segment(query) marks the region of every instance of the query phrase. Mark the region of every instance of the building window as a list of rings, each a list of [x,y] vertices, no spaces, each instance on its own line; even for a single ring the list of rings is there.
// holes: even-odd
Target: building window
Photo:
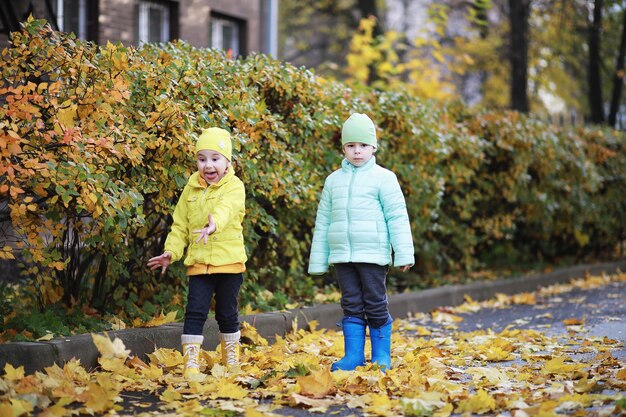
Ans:
[[[148,1],[140,1],[138,12],[138,34],[137,38],[139,43],[151,43],[166,42],[170,40],[170,11],[168,6],[164,4]]]
[[[65,32],[72,32],[80,39],[88,39],[88,0],[56,0],[56,11],[59,30]]]
[[[210,47],[215,48],[222,49],[229,52],[234,57],[244,53],[242,46],[243,32],[243,23],[238,20],[229,18],[222,16],[211,16],[210,27]]]

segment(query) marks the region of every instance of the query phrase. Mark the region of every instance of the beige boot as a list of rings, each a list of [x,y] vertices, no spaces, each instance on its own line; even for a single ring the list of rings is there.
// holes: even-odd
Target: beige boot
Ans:
[[[203,340],[203,335],[188,335],[182,334],[181,339],[182,348],[184,359],[184,363],[183,378],[189,378],[193,375],[199,374],[199,356],[201,347]]]
[[[239,365],[239,349],[240,345],[239,343],[241,332],[237,331],[236,333],[220,333],[221,346],[222,354],[222,365]]]

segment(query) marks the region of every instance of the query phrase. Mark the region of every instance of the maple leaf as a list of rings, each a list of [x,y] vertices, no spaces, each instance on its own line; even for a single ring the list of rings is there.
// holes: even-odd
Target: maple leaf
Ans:
[[[9,381],[15,381],[24,378],[25,373],[24,372],[24,367],[22,366],[17,367],[19,368],[14,368],[10,363],[6,363],[4,369],[5,374],[3,378]]]
[[[432,416],[435,410],[442,408],[446,405],[447,394],[438,392],[424,392],[415,398],[401,398],[400,403],[406,415],[415,416]]]
[[[169,386],[165,391],[163,391],[159,397],[162,401],[169,402],[177,401],[181,399],[182,399],[182,394],[177,390],[173,387]]]
[[[327,395],[333,395],[336,391],[333,378],[328,367],[323,367],[318,370],[312,371],[310,375],[298,377],[297,379],[297,383],[300,389],[299,394],[313,398],[322,398]]]
[[[161,313],[151,319],[147,322],[142,325],[145,327],[154,327],[159,326],[170,323],[176,322],[177,311],[172,311],[164,315]]]
[[[11,398],[8,403],[6,402],[0,403],[0,416],[5,417],[5,416],[9,417],[26,415],[33,411],[34,407],[31,403],[25,400],[15,398]]]
[[[364,411],[381,416],[388,417],[393,417],[398,415],[398,413],[395,409],[395,403],[387,395],[379,394],[369,394],[369,406],[366,407]]]
[[[85,395],[87,399],[85,402],[85,407],[91,412],[98,413],[113,409],[122,409],[118,406],[115,406],[115,402],[121,400],[118,396],[120,389],[120,387],[110,374],[99,373],[96,378],[96,381],[89,383],[86,388]]]
[[[153,365],[148,366],[150,367],[142,368],[140,371],[141,375],[150,380],[155,380],[162,376],[163,374],[163,369]]]
[[[256,346],[268,346],[267,340],[258,334],[257,330],[253,326],[246,322],[242,322],[241,331],[241,337],[246,339],[252,344]]]
[[[565,361],[570,359],[562,356],[558,356],[546,362],[541,370],[542,373],[552,375],[578,376],[583,377],[588,374],[582,369],[587,365],[583,364],[566,364]]]
[[[292,406],[305,405],[311,407],[310,411],[322,413],[326,413],[329,407],[335,404],[334,400],[328,399],[313,398],[299,394],[292,391],[289,398],[289,404]]]
[[[457,406],[456,412],[462,413],[466,412],[480,414],[484,414],[491,411],[494,411],[496,407],[496,403],[493,397],[491,397],[484,389],[480,389],[475,394],[464,400],[461,400]]]
[[[211,398],[219,398],[242,399],[247,397],[247,391],[240,386],[234,383],[221,381],[217,385],[213,394],[211,394]]]
[[[272,413],[265,413],[257,410],[253,408],[246,408],[245,410],[244,417],[279,417],[280,415]]]
[[[62,417],[67,416],[72,414],[70,410],[65,407],[73,402],[68,398],[60,398],[57,402],[51,406],[43,408],[43,409],[38,415],[38,417]],[[2,412],[0,410],[0,416],[2,416]]]
[[[98,350],[103,358],[107,359],[114,358],[125,359],[130,354],[130,350],[126,350],[124,344],[119,338],[115,338],[112,342],[106,333],[104,335],[94,334],[92,332],[92,338],[95,345]]]
[[[505,386],[510,386],[509,378],[506,373],[496,368],[490,367],[477,367],[466,370],[466,373],[473,375],[480,379],[482,378],[486,380],[490,386],[502,387]]]
[[[174,349],[162,348],[158,348],[154,352],[147,355],[152,363],[157,366],[168,368],[173,368],[178,366],[183,363],[183,356],[178,350]]]
[[[432,318],[433,322],[438,323],[457,323],[463,321],[463,318],[452,314],[439,311],[436,311],[432,312]]]

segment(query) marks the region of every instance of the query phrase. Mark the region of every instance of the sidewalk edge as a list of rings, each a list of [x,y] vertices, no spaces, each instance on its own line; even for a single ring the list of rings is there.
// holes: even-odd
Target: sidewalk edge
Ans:
[[[532,274],[491,281],[481,281],[463,285],[454,285],[428,289],[417,292],[389,295],[389,312],[396,318],[404,318],[419,312],[428,313],[441,306],[455,306],[463,303],[465,294],[477,301],[488,299],[499,293],[510,294],[533,291],[541,287],[561,283],[566,283],[573,279],[582,278],[587,274],[594,275],[605,273],[610,274],[620,271],[626,271],[626,259],[614,262],[578,265],[571,267],[558,269],[548,273]],[[30,374],[43,369],[56,363],[61,366],[72,358],[77,358],[85,368],[91,369],[97,366],[98,352],[94,345],[90,334],[83,334],[65,338],[59,338],[44,342],[15,342],[0,344],[0,370],[8,363],[15,367],[24,366],[26,373]],[[312,321],[317,322],[317,328],[333,329],[342,317],[342,310],[338,304],[324,304],[294,310],[262,313],[242,316],[241,320],[253,325],[261,336],[273,343],[277,335],[284,335],[302,328],[307,329]],[[166,348],[179,349],[182,323],[175,323],[151,328],[138,328],[107,332],[109,336],[120,338],[133,355],[143,358],[157,348]],[[205,341],[203,345],[204,349],[214,349],[219,342],[218,337],[219,330],[214,318],[210,318],[204,328]]]

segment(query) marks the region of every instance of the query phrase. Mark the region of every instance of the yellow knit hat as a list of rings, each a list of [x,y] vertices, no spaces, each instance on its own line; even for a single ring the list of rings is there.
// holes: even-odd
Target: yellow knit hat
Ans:
[[[203,129],[197,141],[195,150],[196,154],[200,151],[207,150],[215,151],[221,154],[230,161],[232,157],[232,147],[231,138],[229,132],[223,129],[215,127],[210,127],[212,128]]]

